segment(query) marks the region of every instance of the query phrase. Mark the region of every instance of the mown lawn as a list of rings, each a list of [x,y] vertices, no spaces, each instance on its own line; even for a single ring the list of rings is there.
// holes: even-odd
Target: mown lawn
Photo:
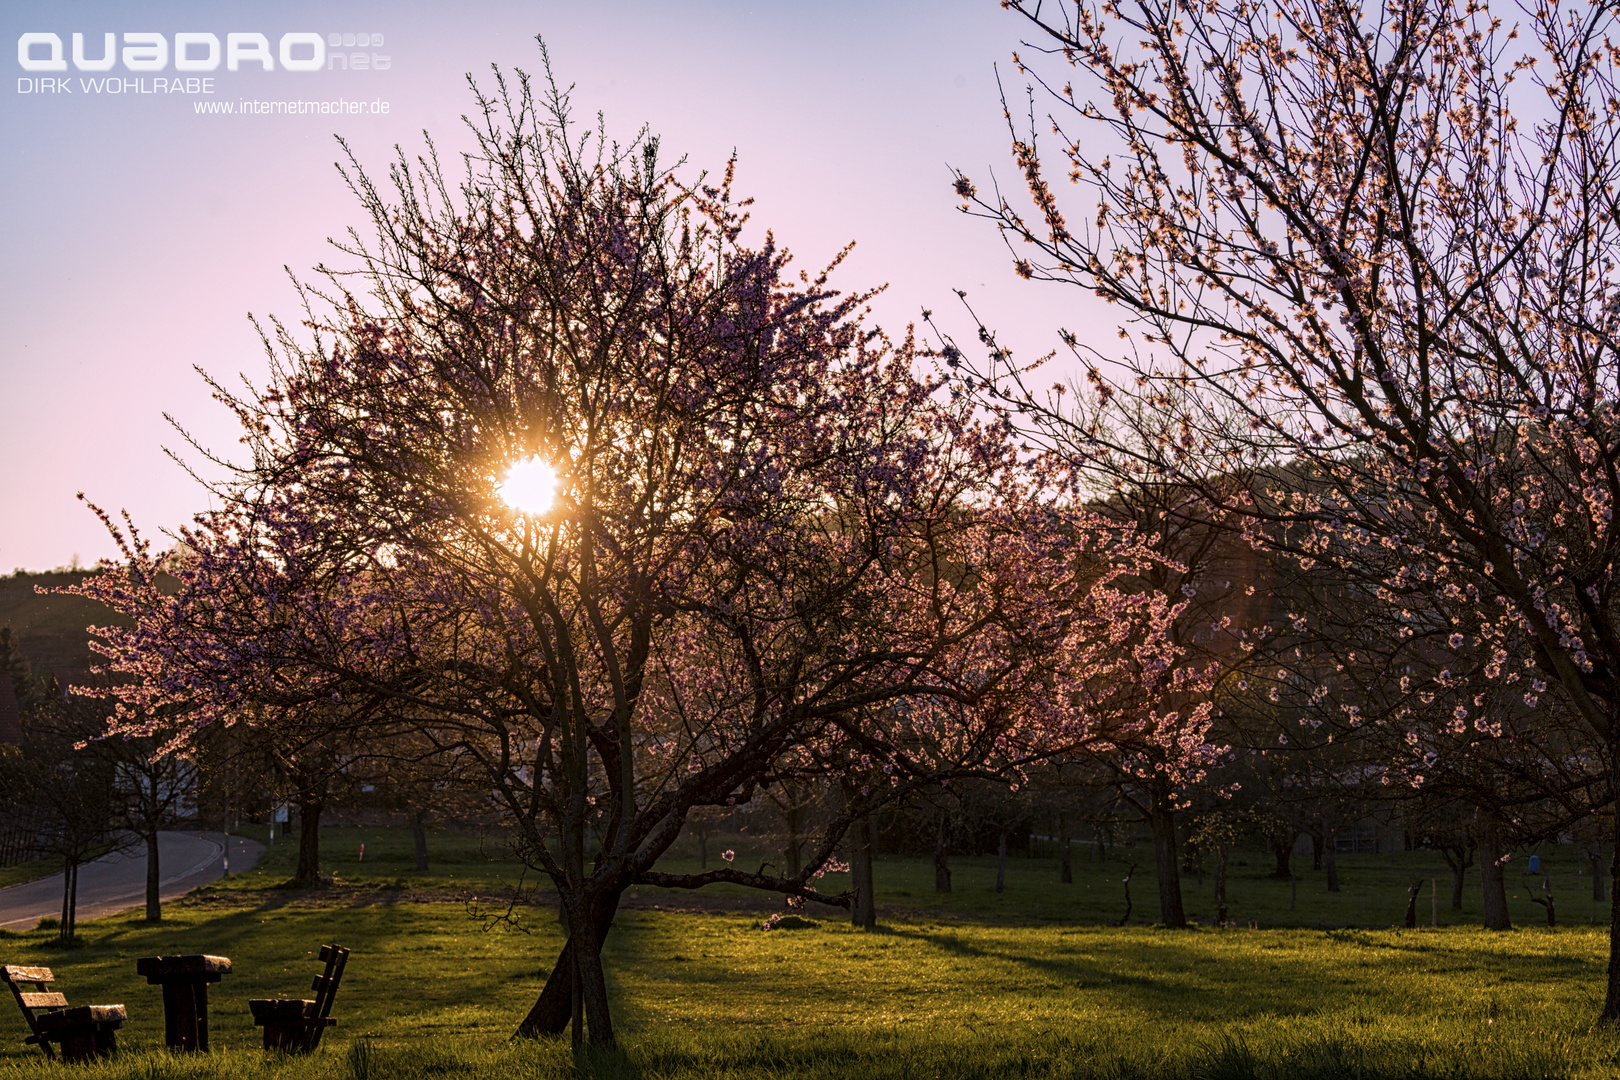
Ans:
[[[453,882],[484,895],[506,870],[479,854],[476,840],[435,836],[435,868],[424,876],[409,870],[409,837],[373,830],[364,864],[339,859],[367,830],[339,829],[326,846],[339,879],[360,887],[323,894],[265,888],[286,874],[291,845],[278,844],[263,869],[169,908],[164,924],[149,927],[134,913],[85,924],[85,945],[60,950],[42,932],[0,938],[4,962],[52,965],[72,1002],[127,1004],[121,1059],[82,1070],[84,1077],[314,1077],[543,1076],[908,1078],[915,1077],[1606,1077],[1620,1075],[1620,1035],[1595,1026],[1608,943],[1602,928],[1533,926],[1498,935],[1458,925],[1410,930],[1268,926],[1168,931],[1137,922],[1119,929],[1100,920],[1119,913],[1117,867],[1080,864],[1076,886],[1058,886],[1049,861],[1015,860],[1006,894],[990,891],[991,861],[957,860],[956,892],[943,899],[922,888],[924,861],[882,861],[884,925],[874,934],[852,930],[841,916],[808,911],[814,927],[761,932],[757,913],[625,909],[605,950],[623,1054],[574,1060],[566,1043],[512,1044],[509,1035],[538,992],[562,938],[546,908],[524,908],[527,932],[481,927],[461,903],[409,901]],[[194,950],[230,955],[236,970],[212,992],[214,1055],[182,1062],[163,1053],[160,994],[133,973],[138,956]],[[355,950],[335,1010],[341,1021],[317,1056],[303,1060],[263,1054],[244,999],[306,993],[319,943],[336,940]],[[1346,904],[1359,879],[1378,908],[1346,922],[1398,921],[1405,894],[1386,896],[1406,856],[1345,858]],[[0,1019],[0,1072],[36,1075],[57,1069],[24,1045],[21,1015]],[[1139,872],[1133,887],[1144,921],[1153,918],[1152,880]],[[1233,882],[1234,900],[1252,887],[1257,909],[1268,883],[1257,877]]]
[[[1620,1036],[1594,1026],[1606,941],[1598,931],[1530,929],[1495,935],[1466,929],[1346,931],[1015,926],[972,922],[897,921],[872,934],[829,920],[801,930],[764,932],[742,915],[635,910],[623,912],[606,952],[625,1056],[587,1071],[652,1077],[1295,1076],[1612,1076],[1620,1063]],[[567,1075],[574,1067],[565,1047],[514,1047],[507,1037],[535,995],[561,937],[549,920],[536,921],[530,934],[479,929],[456,904],[381,903],[322,907],[302,898],[275,906],[174,905],[161,927],[123,916],[88,924],[84,947],[58,950],[37,933],[0,942],[10,962],[51,964],[72,1001],[127,1004],[123,1059],[84,1075],[329,1076],[372,1075]],[[213,991],[213,1039],[222,1052],[178,1069],[162,1053],[159,993],[133,974],[137,956],[176,951],[209,951],[232,956],[236,971]],[[250,996],[300,993],[315,969],[314,949],[328,939],[354,948],[328,1046],[307,1063],[263,1055],[243,1001]],[[0,1023],[0,1069],[50,1069],[24,1046],[20,1015]]]

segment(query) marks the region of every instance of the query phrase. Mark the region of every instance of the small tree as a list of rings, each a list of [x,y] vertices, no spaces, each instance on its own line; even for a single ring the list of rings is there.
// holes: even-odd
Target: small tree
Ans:
[[[97,742],[97,751],[112,763],[120,826],[144,843],[146,854],[145,917],[150,922],[162,921],[159,832],[180,827],[197,814],[198,774],[194,761],[168,746],[168,736],[157,730],[148,735],[126,734]]]
[[[105,715],[74,701],[53,678],[42,696],[34,701],[23,717],[25,737],[21,753],[0,756],[0,789],[8,801],[26,807],[37,826],[32,848],[40,857],[60,859],[65,877],[58,939],[65,944],[76,938],[77,875],[80,865],[129,846],[133,838],[119,828],[124,807],[118,790],[115,761],[95,738],[105,727]]]
[[[1228,922],[1227,899],[1227,881],[1229,852],[1252,826],[1246,815],[1228,808],[1221,808],[1204,813],[1197,818],[1189,839],[1202,849],[1214,852],[1216,859],[1214,878],[1214,898],[1217,925],[1224,926]]]

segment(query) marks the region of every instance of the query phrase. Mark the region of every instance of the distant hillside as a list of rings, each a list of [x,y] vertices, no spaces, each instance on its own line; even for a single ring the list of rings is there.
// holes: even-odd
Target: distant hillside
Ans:
[[[91,570],[32,573],[22,571],[0,578],[0,626],[10,625],[17,648],[39,675],[54,674],[64,682],[82,680],[94,658],[88,647],[90,625],[128,625],[128,620],[115,615],[103,606],[79,597],[39,594],[37,588],[54,588],[78,583],[97,571]]]

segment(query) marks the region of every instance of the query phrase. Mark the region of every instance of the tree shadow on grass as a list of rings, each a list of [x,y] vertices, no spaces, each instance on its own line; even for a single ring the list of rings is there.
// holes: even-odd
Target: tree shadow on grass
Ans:
[[[1022,952],[988,949],[969,942],[952,933],[929,933],[901,928],[884,928],[883,932],[935,946],[954,955],[966,958],[1008,961],[1030,967],[1044,974],[1079,986],[1096,985],[1107,983],[1120,984],[1157,991],[1181,993],[1183,988],[1170,985],[1167,981],[1153,976],[1121,973],[1103,968],[1073,957],[1065,958],[1044,957]]]

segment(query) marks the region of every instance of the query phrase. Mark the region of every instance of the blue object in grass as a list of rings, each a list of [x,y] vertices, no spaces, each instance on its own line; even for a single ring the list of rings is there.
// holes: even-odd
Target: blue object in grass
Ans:
[[[1532,855],[1529,857],[1527,870],[1531,874],[1539,873],[1541,869],[1541,861],[1539,855]]]

